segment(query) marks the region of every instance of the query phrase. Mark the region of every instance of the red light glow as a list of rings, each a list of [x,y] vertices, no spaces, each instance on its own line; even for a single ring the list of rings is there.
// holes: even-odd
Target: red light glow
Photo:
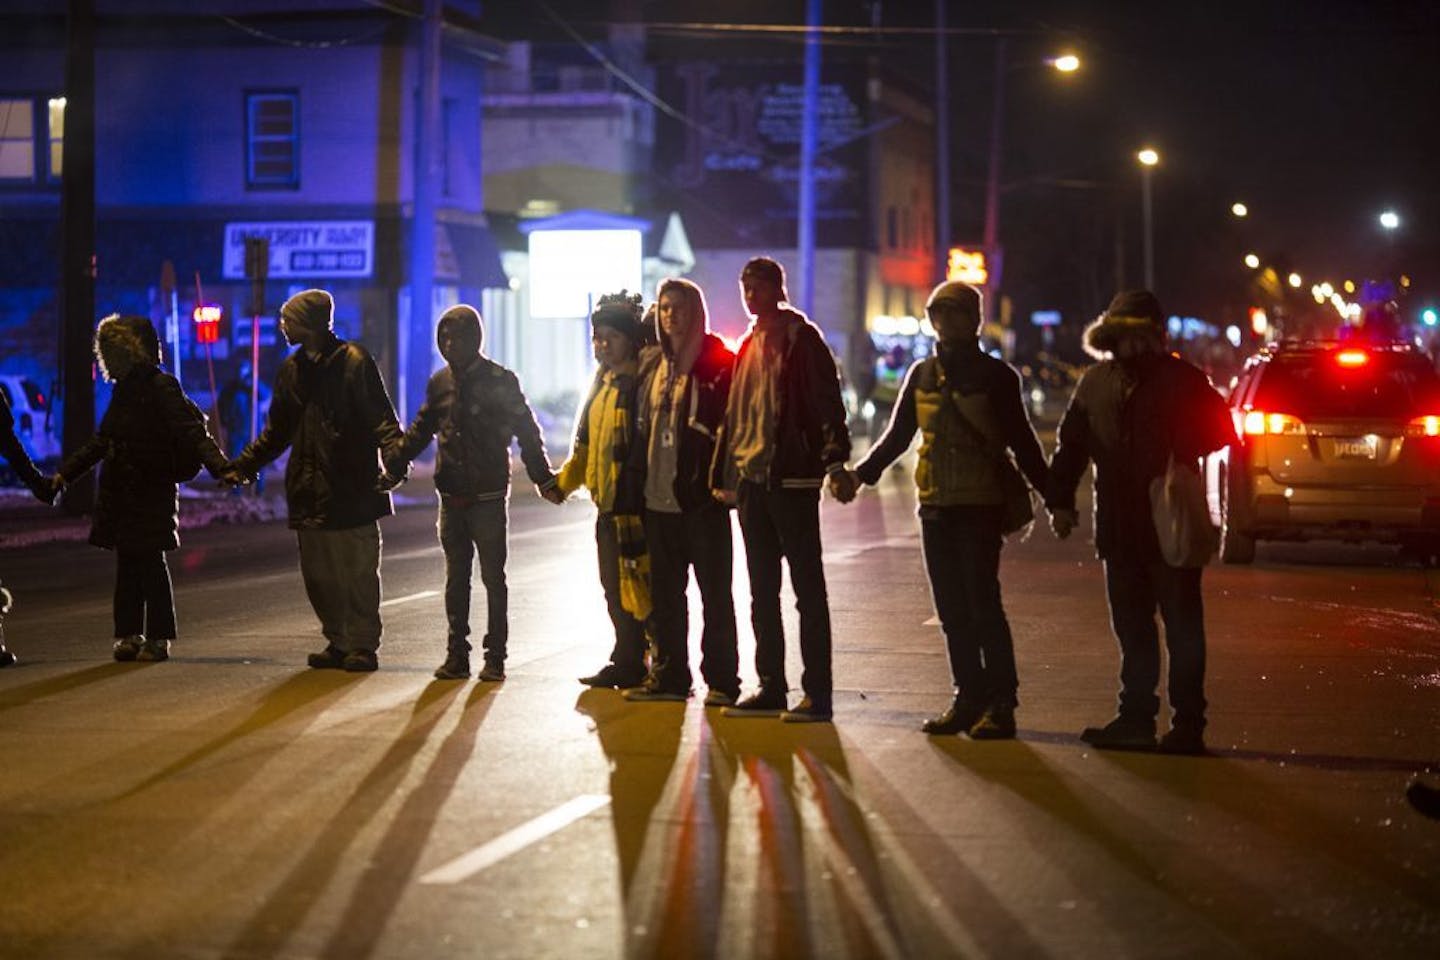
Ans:
[[[1341,350],[1336,355],[1336,361],[1340,366],[1348,368],[1355,368],[1363,366],[1369,362],[1370,357],[1365,351],[1359,350]]]

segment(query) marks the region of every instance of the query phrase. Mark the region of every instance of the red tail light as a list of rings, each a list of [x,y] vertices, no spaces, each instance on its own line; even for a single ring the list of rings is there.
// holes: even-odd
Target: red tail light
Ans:
[[[1435,437],[1440,436],[1440,415],[1427,415],[1414,418],[1408,422],[1405,428],[1405,437]]]
[[[1352,369],[1366,365],[1370,359],[1369,354],[1363,350],[1348,349],[1336,352],[1336,361],[1339,366]]]
[[[1248,436],[1279,435],[1305,435],[1305,424],[1297,418],[1287,414],[1249,410],[1244,413],[1242,424],[1243,433]]]

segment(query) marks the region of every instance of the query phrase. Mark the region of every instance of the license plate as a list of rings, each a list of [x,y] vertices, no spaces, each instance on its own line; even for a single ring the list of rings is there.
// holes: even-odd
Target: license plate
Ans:
[[[1374,437],[1361,437],[1357,438],[1335,438],[1334,443],[1335,455],[1341,459],[1353,459],[1374,460],[1377,455],[1378,440]]]

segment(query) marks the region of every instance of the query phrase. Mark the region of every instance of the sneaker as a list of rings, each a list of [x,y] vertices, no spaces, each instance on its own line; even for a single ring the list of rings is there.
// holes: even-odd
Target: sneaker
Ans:
[[[322,652],[310,654],[307,658],[308,666],[313,669],[343,669],[346,653],[333,645],[328,645]]]
[[[491,682],[499,682],[506,679],[503,662],[492,660],[486,660],[482,668],[476,676],[480,681]]]
[[[968,732],[972,740],[999,740],[1015,738],[1017,730],[1013,705],[993,705],[985,711]]]
[[[721,689],[711,688],[707,692],[704,701],[704,707],[729,707],[735,705],[739,695]]]
[[[434,678],[442,680],[459,680],[468,679],[470,675],[470,666],[468,654],[451,652],[441,666],[434,671]]]
[[[14,665],[17,661],[16,656],[5,647],[0,646],[0,668]]]
[[[1118,716],[1103,727],[1086,727],[1080,735],[1083,741],[1100,749],[1133,750],[1152,750],[1156,747],[1155,730],[1155,723],[1153,719]]]
[[[639,702],[684,702],[690,698],[690,691],[675,691],[656,686],[646,685],[623,690],[621,694],[626,701]]]
[[[1207,753],[1201,730],[1193,727],[1173,727],[1159,740],[1158,747],[1160,753],[1197,756]]]
[[[957,700],[940,715],[925,721],[921,726],[922,732],[931,735],[952,735],[969,731],[979,720],[984,711],[982,707]]]
[[[378,658],[375,652],[366,650],[352,650],[345,654],[342,663],[342,667],[345,671],[358,673],[367,672],[375,672],[378,668]]]
[[[787,708],[786,696],[782,693],[762,690],[734,704],[723,708],[722,715],[728,717],[779,717]]]
[[[626,689],[639,687],[645,681],[645,675],[643,670],[637,672],[621,668],[613,664],[608,664],[593,675],[579,678],[579,682],[585,685],[597,688],[603,688]]]
[[[116,638],[112,648],[113,657],[116,661],[125,662],[135,661],[145,641],[144,637],[139,635]]]
[[[1407,799],[1413,808],[1423,815],[1433,819],[1440,819],[1440,788],[1432,787],[1417,779],[1407,786],[1406,795]]]
[[[164,639],[146,639],[141,645],[134,659],[141,662],[161,662],[169,659],[170,640]]]
[[[781,722],[792,723],[827,723],[832,721],[833,713],[829,707],[820,707],[814,704],[809,697],[805,697],[795,708],[782,712],[780,716]]]

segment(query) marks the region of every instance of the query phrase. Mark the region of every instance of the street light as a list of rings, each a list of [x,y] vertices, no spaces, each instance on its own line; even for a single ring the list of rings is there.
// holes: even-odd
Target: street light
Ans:
[[[1231,207],[1231,211],[1234,216],[1238,218],[1243,218],[1248,216],[1248,208],[1246,204],[1242,202],[1235,202]]]
[[[1400,224],[1400,219],[1398,214],[1392,210],[1385,210],[1380,214],[1378,219],[1381,226],[1388,231],[1392,231],[1398,228]]]
[[[1248,253],[1244,258],[1245,265],[1251,269],[1257,269],[1260,265],[1260,259],[1255,253]]]
[[[1135,156],[1141,165],[1142,193],[1144,283],[1146,289],[1154,291],[1152,194],[1151,183],[1153,169],[1160,161],[1159,153],[1154,149],[1147,147],[1140,150]]]

